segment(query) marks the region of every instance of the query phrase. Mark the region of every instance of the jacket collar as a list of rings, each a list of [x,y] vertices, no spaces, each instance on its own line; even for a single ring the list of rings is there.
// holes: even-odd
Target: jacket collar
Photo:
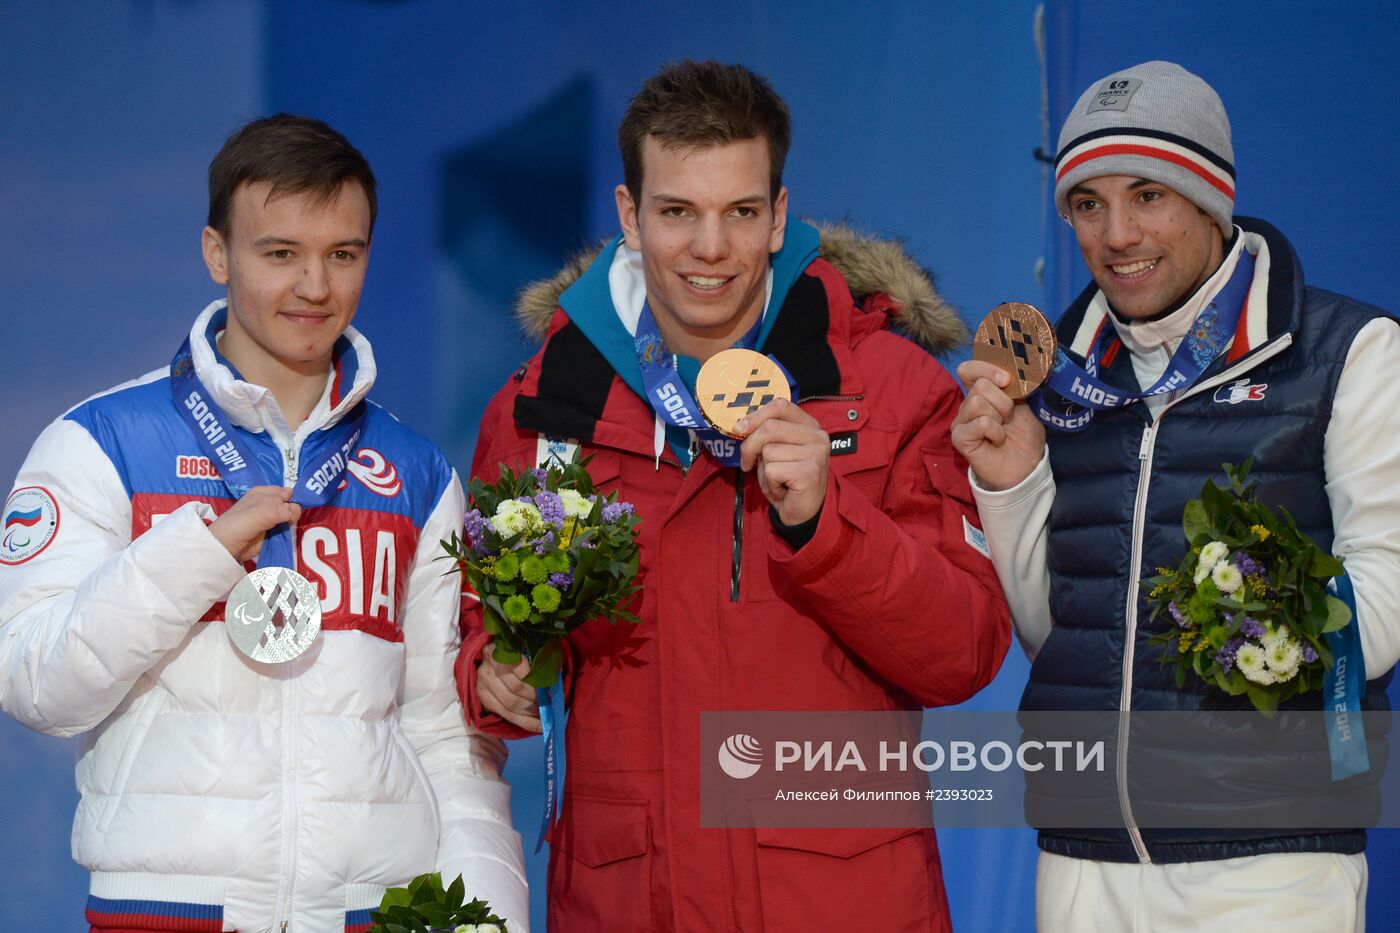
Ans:
[[[334,348],[334,365],[321,399],[303,424],[294,430],[288,425],[272,393],[266,388],[245,380],[218,350],[217,339],[225,326],[228,301],[221,299],[209,304],[196,319],[189,334],[192,360],[201,382],[234,424],[254,433],[267,431],[281,441],[304,437],[312,431],[328,428],[339,422],[367,396],[377,372],[372,350],[367,339],[352,327],[348,327]]]
[[[967,330],[958,313],[937,294],[930,274],[911,259],[899,243],[872,237],[841,226],[814,227],[793,222],[784,251],[775,257],[772,297],[778,313],[769,308],[760,337],[762,350],[778,358],[798,383],[803,397],[849,393],[856,375],[843,363],[855,331],[876,330],[890,320],[913,339],[939,354],[967,341]],[[515,310],[526,335],[548,337],[542,352],[516,375],[523,384],[514,408],[517,426],[528,431],[600,442],[596,433],[610,403],[642,412],[613,409],[618,418],[649,420],[649,411],[637,385],[623,375],[636,370],[634,342],[615,307],[609,278],[620,241],[612,241],[597,251],[572,259],[558,275],[525,288]],[[632,429],[627,446],[650,452],[654,436]],[[829,284],[843,278],[835,304],[828,300]],[[852,309],[852,298],[863,303],[864,315]],[[628,387],[614,396],[614,379]]]

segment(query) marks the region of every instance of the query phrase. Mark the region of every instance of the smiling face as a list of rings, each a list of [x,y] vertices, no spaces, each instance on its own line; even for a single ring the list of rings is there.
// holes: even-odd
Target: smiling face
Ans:
[[[1161,183],[1131,176],[1115,175],[1095,177],[1073,187],[1066,198],[1066,209],[1080,249],[1093,278],[1116,312],[1128,319],[1154,318],[1177,308],[1219,268],[1223,255],[1223,236],[1215,221],[1189,200]]]
[[[643,146],[640,203],[635,202],[624,184],[616,189],[617,208],[626,244],[642,254],[649,304],[667,345],[675,352],[704,359],[732,345],[757,321],[763,310],[770,254],[781,248],[785,231],[787,192],[783,187],[775,200],[770,199],[769,149],[762,136],[706,148],[666,148],[650,136]]]
[[[371,213],[368,199],[358,182],[346,182],[329,200],[310,192],[282,194],[270,200],[271,182],[256,182],[240,185],[231,200],[227,236],[210,226],[203,231],[203,254],[213,281],[228,287],[229,313],[220,349],[248,380],[266,386],[276,385],[288,377],[323,375],[329,371],[334,344],[354,317],[362,290],[368,261]]]

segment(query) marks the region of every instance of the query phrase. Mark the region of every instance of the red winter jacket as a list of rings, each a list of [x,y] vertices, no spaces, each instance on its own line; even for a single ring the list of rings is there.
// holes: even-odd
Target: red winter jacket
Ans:
[[[803,407],[832,435],[856,432],[855,452],[831,456],[827,497],[813,538],[795,552],[775,533],[755,478],[701,458],[686,472],[668,448],[657,466],[653,448],[653,414],[562,310],[551,310],[546,344],[494,398],[483,419],[472,473],[494,480],[499,465],[534,465],[542,434],[580,438],[597,486],[635,504],[641,522],[641,625],[587,623],[569,638],[567,768],[562,813],[551,834],[548,928],[566,933],[627,930],[805,931],[852,925],[871,930],[948,930],[949,920],[934,833],[927,829],[701,829],[698,800],[701,759],[699,716],[710,710],[897,710],[959,703],[991,681],[1008,649],[1011,626],[992,564],[967,541],[976,518],[964,462],[951,448],[950,425],[962,399],[958,384],[923,349],[885,329],[893,315],[937,345],[965,332],[922,273],[897,247],[826,229],[821,252],[843,266],[818,257],[790,288],[764,350],[779,358],[801,387]],[[475,693],[475,668],[487,639],[478,611],[469,611],[457,676],[467,714],[484,732],[510,738],[526,734],[482,709]],[[567,277],[546,291],[551,308]],[[857,307],[850,291],[871,296]],[[537,299],[523,315],[541,315]]]

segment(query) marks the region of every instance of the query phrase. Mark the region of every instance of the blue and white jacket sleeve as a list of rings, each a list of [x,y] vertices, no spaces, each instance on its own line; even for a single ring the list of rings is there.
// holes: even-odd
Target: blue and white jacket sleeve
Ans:
[[[118,706],[136,682],[185,639],[194,623],[232,588],[245,571],[206,529],[213,512],[203,503],[186,503],[133,543],[131,504],[115,467],[88,431],[74,420],[60,419],[49,425],[35,443],[17,477],[10,502],[52,503],[54,521],[44,545],[0,555],[0,708],[33,729],[57,736],[73,736],[97,726]]]

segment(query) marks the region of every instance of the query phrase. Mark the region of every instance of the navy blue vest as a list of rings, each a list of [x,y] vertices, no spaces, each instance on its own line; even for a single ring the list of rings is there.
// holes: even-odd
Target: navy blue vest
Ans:
[[[1022,700],[1022,710],[1119,710],[1122,703],[1126,657],[1131,649],[1129,702],[1131,710],[1249,709],[1246,698],[1231,698],[1194,680],[1178,690],[1171,667],[1161,664],[1161,649],[1147,640],[1164,622],[1149,624],[1144,588],[1130,586],[1161,566],[1177,566],[1186,546],[1180,524],[1186,500],[1197,498],[1207,477],[1223,482],[1221,463],[1240,463],[1252,456],[1261,501],[1286,508],[1325,552],[1331,545],[1334,527],[1325,489],[1323,450],[1334,394],[1349,349],[1359,329],[1384,312],[1334,294],[1304,287],[1299,263],[1288,242],[1269,225],[1236,217],[1243,229],[1264,235],[1270,254],[1267,340],[1233,363],[1222,357],[1202,376],[1199,387],[1230,371],[1223,384],[1177,400],[1154,425],[1144,405],[1097,414],[1090,428],[1075,435],[1050,430],[1047,444],[1057,489],[1048,525],[1053,631],[1035,659]],[[1364,849],[1365,832],[1142,829],[1142,837],[1152,861],[1173,862],[1225,858],[1268,852],[1326,851],[1352,853]],[[1109,861],[1139,860],[1126,829],[1041,830],[1040,847],[1054,853]],[[1210,756],[1170,762],[1185,780],[1221,781],[1229,766]],[[1059,337],[1068,345],[1095,291],[1092,286],[1061,318]],[[1105,373],[1109,383],[1137,386],[1128,352],[1120,352]],[[1364,702],[1367,709],[1388,709],[1386,678],[1369,684]],[[1328,768],[1327,750],[1323,746],[1289,767]],[[1376,796],[1375,778],[1364,776],[1347,781],[1347,792]],[[1372,763],[1383,763],[1388,750],[1384,735],[1368,735]],[[1284,708],[1321,709],[1320,693],[1295,696]],[[1135,594],[1133,642],[1126,641],[1129,593]],[[1129,751],[1128,774],[1152,763],[1135,759]],[[1053,805],[1037,797],[1033,782],[1028,807]],[[1133,562],[1135,535],[1141,541],[1139,561]]]

